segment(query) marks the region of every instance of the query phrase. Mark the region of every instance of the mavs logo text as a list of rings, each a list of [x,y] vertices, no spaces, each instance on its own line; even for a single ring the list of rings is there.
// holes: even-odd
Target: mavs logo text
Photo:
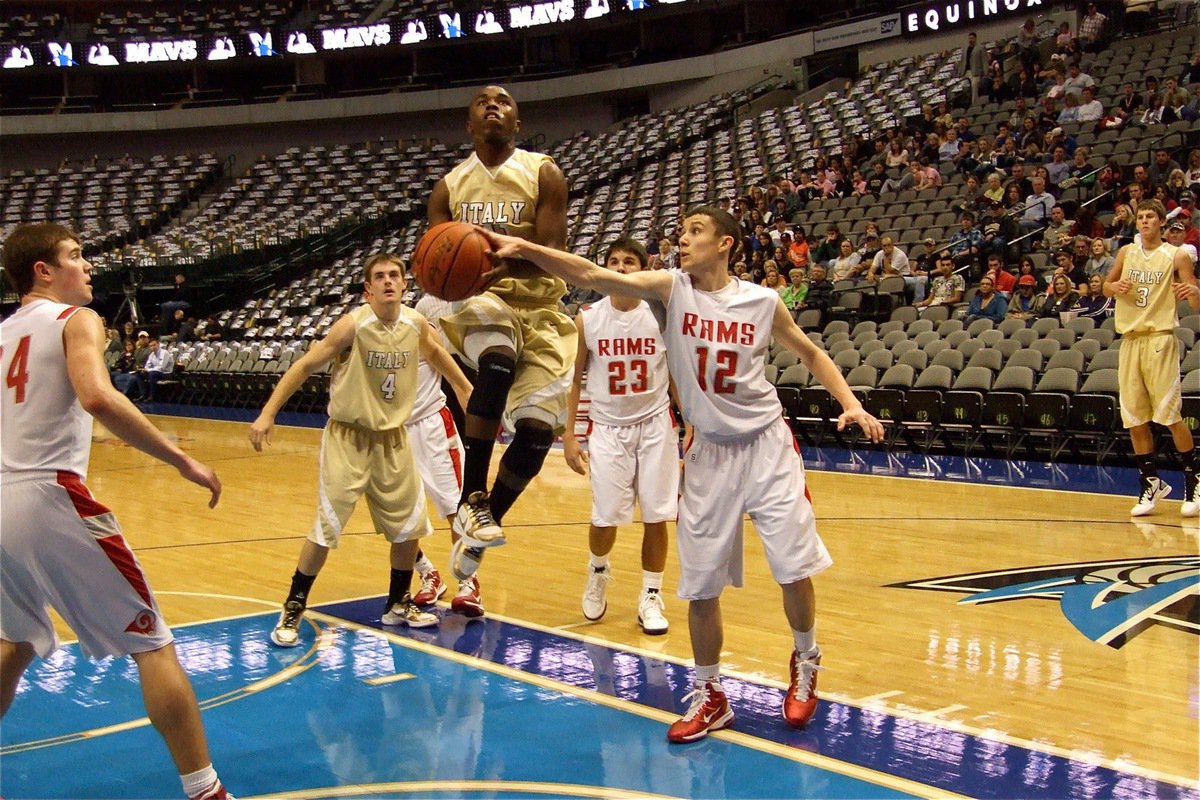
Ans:
[[[1029,599],[1057,600],[1063,614],[1072,625],[1091,640],[1117,648],[1150,626],[1160,624],[1200,634],[1200,556],[1188,555],[1129,559],[1032,567],[929,579],[895,584],[891,587],[969,593],[959,604],[977,604]]]

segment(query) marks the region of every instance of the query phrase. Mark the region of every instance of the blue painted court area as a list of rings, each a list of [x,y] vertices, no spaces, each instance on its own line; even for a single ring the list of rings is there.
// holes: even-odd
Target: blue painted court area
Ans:
[[[738,717],[735,734],[684,746],[667,745],[665,727],[682,706],[691,677],[681,665],[519,625],[444,614],[442,627],[431,632],[379,628],[380,599],[321,606],[295,650],[279,650],[266,642],[274,613],[177,628],[177,645],[202,703],[215,761],[228,785],[242,798],[288,792],[290,797],[332,797],[332,787],[358,785],[341,797],[435,796],[440,797],[606,797],[618,792],[677,797],[904,797],[949,792],[988,797],[1197,797],[1183,788],[974,737],[918,722],[827,701],[808,730],[792,732],[779,717],[781,690],[732,678],[724,681]],[[178,797],[180,788],[164,747],[144,718],[131,660],[89,663],[73,644],[31,670],[0,732],[0,792],[6,797]]]

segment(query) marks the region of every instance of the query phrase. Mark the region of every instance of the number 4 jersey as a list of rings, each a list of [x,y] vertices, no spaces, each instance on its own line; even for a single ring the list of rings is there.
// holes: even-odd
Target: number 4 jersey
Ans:
[[[348,313],[356,323],[356,334],[351,348],[340,355],[333,365],[328,412],[331,419],[367,430],[378,431],[398,429],[410,420],[416,392],[421,328],[427,324],[422,316],[408,307],[400,306],[400,317],[391,325],[379,319],[369,305],[365,304]]]
[[[92,417],[84,411],[68,378],[63,333],[66,323],[80,308],[45,300],[36,300],[23,306],[0,325],[0,365],[4,381],[0,406],[0,450],[2,454],[2,474],[37,471],[70,471],[85,480],[91,447]]]
[[[586,368],[588,394],[591,402],[589,416],[596,423],[615,426],[627,426],[642,422],[665,409],[668,404],[668,374],[666,350],[658,322],[647,303],[641,301],[634,310],[624,311],[616,309],[607,297],[581,311],[583,330],[588,356]]]
[[[783,412],[774,388],[766,378],[764,366],[779,296],[774,290],[735,279],[715,293],[695,289],[690,276],[677,271],[667,307],[665,337],[670,368],[685,419],[705,438],[720,440],[754,435],[777,421]]]

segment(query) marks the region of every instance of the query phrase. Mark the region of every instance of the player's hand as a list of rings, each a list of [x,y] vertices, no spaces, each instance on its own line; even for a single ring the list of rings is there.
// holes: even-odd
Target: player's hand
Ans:
[[[1121,279],[1110,284],[1112,290],[1114,294],[1121,295],[1127,294],[1132,288],[1132,283],[1125,279]]]
[[[210,500],[208,504],[209,508],[214,508],[218,503],[222,489],[220,481],[213,469],[189,456],[185,456],[184,462],[177,467],[181,476],[188,480],[209,490],[211,494]]]
[[[877,443],[881,442],[884,437],[884,429],[880,421],[860,406],[854,409],[844,411],[838,418],[837,430],[842,431],[852,424],[857,424],[871,441]]]
[[[580,475],[587,475],[588,454],[581,448],[577,438],[573,437],[564,437],[563,442],[563,447],[564,457],[569,467],[575,472]]]
[[[269,445],[274,422],[274,418],[265,414],[261,414],[251,425],[249,436],[249,440],[256,452],[262,452],[264,442]]]
[[[1200,296],[1200,286],[1193,282],[1174,282],[1172,287],[1174,295],[1177,300],[1188,300]]]

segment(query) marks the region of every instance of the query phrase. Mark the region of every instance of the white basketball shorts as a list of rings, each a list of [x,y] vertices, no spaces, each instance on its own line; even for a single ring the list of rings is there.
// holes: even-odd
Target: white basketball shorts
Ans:
[[[670,410],[665,409],[660,413],[635,425],[615,426],[593,423],[588,442],[590,475],[593,498],[591,523],[599,527],[611,527],[632,523],[635,498],[640,507],[643,522],[663,522],[677,517],[679,477],[678,438]]]
[[[157,650],[173,641],[172,633],[164,620],[139,563],[125,541],[113,513],[95,500],[76,474],[64,472],[5,474],[0,489],[0,624],[0,637],[10,642],[30,642],[39,657],[48,657],[59,645],[48,609],[52,606],[75,632],[85,654],[92,659]]]
[[[452,415],[449,409],[443,406],[440,411],[406,425],[415,463],[427,496],[431,498],[437,514],[443,518],[456,514],[462,490],[462,472],[464,460],[464,449]]]
[[[799,451],[788,425],[781,418],[761,432],[744,440],[717,442],[696,436],[684,454],[683,488],[679,506],[677,539],[681,568],[677,594],[684,600],[715,599],[727,585],[743,585],[743,515],[748,513],[761,539],[772,576],[781,585],[795,582],[819,573],[833,563],[829,553],[818,535]]]

